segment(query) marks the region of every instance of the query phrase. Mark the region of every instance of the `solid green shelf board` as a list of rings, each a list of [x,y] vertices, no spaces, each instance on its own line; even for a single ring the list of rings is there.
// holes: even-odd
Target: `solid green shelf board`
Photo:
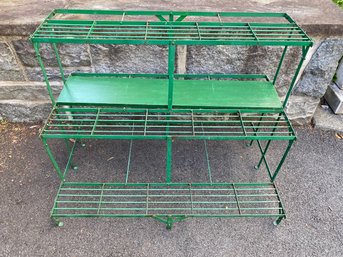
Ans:
[[[137,106],[145,106],[164,107],[168,105],[168,79],[162,79],[134,78],[98,77],[70,76],[57,101],[58,104],[77,105],[90,105]],[[243,81],[221,80],[174,80],[173,107],[243,108],[269,108],[278,109],[283,108],[281,104],[274,86],[270,82],[264,81]]]

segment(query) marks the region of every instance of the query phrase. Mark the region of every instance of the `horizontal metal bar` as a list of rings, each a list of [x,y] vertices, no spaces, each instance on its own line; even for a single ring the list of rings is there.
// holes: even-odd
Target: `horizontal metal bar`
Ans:
[[[265,46],[312,46],[313,42],[295,41],[264,41],[262,40],[258,42],[253,40],[202,40],[195,41],[197,40],[151,40],[117,39],[102,39],[92,38],[84,39],[62,38],[52,38],[36,37],[32,37],[31,40],[35,43],[61,43],[84,44],[98,44],[96,43],[105,44],[127,44],[136,45],[140,44],[157,45],[168,45],[172,42],[176,45],[241,45],[252,46],[256,45]]]
[[[95,214],[87,214],[83,213],[77,214],[70,214],[52,213],[51,217],[64,217],[75,218],[98,217],[106,217],[111,218],[109,217],[122,218],[140,218],[151,217],[153,218],[157,216],[160,217],[172,217],[185,216],[189,218],[224,218],[238,218],[245,217],[250,218],[273,217],[277,218],[278,217],[285,217],[285,214],[279,214],[281,213],[275,214],[276,213],[266,214],[262,214],[264,213],[258,214],[254,213],[236,214],[216,214],[206,215],[206,216],[202,214],[189,214],[185,215],[184,213],[162,214],[164,213],[158,214],[147,214],[149,215],[143,214],[101,214],[103,213]]]
[[[219,13],[219,15],[223,17],[281,17],[285,18],[287,14],[286,13],[268,12],[202,12],[180,11],[145,11],[139,10],[135,11],[131,10],[101,10],[69,9],[55,9],[53,13],[60,14],[77,14],[100,15],[123,15],[125,12],[125,15],[144,16],[167,15],[171,14],[176,15],[196,16],[213,17],[217,17]]]
[[[42,138],[49,139],[86,139],[84,138],[93,139],[103,139],[124,140],[128,140],[132,139],[137,140],[166,140],[168,136],[151,136],[153,135],[142,136],[136,135],[138,136],[118,135],[99,135],[87,136],[76,134],[42,134]],[[258,138],[260,140],[285,140],[287,141],[296,139],[296,137],[292,135],[288,136],[232,136],[178,136],[177,139],[184,140],[254,140]],[[177,138],[174,135],[173,138]]]
[[[146,189],[142,187],[141,189],[135,188],[129,188],[131,187],[125,188],[82,188],[78,187],[74,188],[69,188],[61,187],[60,191],[113,191],[146,191]],[[200,188],[202,189],[196,188],[192,188],[191,191],[234,191],[234,189],[232,188],[226,188],[222,187],[218,188],[213,188],[213,186],[210,188]],[[169,187],[165,188],[149,188],[149,191],[184,191],[188,194],[189,189],[181,188],[176,188]],[[255,187],[251,188],[249,187],[239,188],[240,187],[236,188],[236,191],[250,191],[271,190],[275,190],[275,188],[273,187],[265,187],[267,188],[259,187]],[[222,195],[225,196],[227,195]]]
[[[146,198],[146,195],[130,194],[131,195],[125,194],[120,194],[114,195],[106,194],[108,195],[103,195],[103,198],[128,197]],[[61,193],[60,192],[59,197],[98,197],[101,195],[97,194],[65,194]],[[238,195],[238,197],[273,197],[277,195],[275,194],[240,194],[242,195]],[[200,195],[193,195],[193,197],[207,197],[211,198],[224,197],[235,197],[235,195],[229,195],[213,194],[209,195],[207,194],[203,195],[199,194]],[[160,197],[158,198],[164,197],[168,198],[173,197],[188,197],[188,195],[186,194],[176,195],[178,194],[174,194],[172,195],[149,195],[149,197]]]
[[[99,204],[99,201],[75,200],[56,200],[56,203],[67,204],[71,204],[75,203],[80,204]],[[101,201],[102,204],[142,204],[142,205],[146,204],[146,201]],[[238,202],[234,201],[192,201],[193,204],[235,204]],[[279,203],[279,201],[271,200],[251,201],[247,201],[239,200],[240,204],[252,204],[275,203]],[[156,200],[149,202],[152,204],[179,204],[182,202],[178,201],[154,201]],[[187,197],[187,195],[184,196]],[[224,194],[223,197],[225,197]]]
[[[169,183],[168,184],[164,183],[116,183],[110,182],[106,183],[98,182],[77,182],[65,181],[61,184],[61,188],[65,187],[66,186],[77,186],[102,187],[104,183],[106,186],[115,187],[145,187],[149,184],[150,185],[150,189],[156,187],[165,187],[167,186],[168,188],[173,187],[187,187],[187,189],[190,185],[192,188],[197,187],[207,187],[212,188],[218,186],[225,187],[232,186],[233,183],[226,182],[206,183],[196,183],[198,182],[190,183],[183,183],[179,182]],[[256,182],[246,183],[236,182],[233,184],[237,187],[263,186],[275,188],[274,183],[266,182]]]
[[[102,206],[101,211],[139,211],[146,210],[146,208],[138,208],[140,207],[133,208],[127,207],[123,208],[119,207],[113,208],[103,207]],[[153,207],[149,207],[149,211],[179,211],[181,210],[186,211],[184,210],[190,211],[191,207],[186,208],[178,207],[172,207],[168,208],[168,207],[163,208]],[[224,207],[220,208],[210,207],[201,208],[193,207],[194,212],[195,211],[204,211],[225,210],[225,211],[232,210],[237,210],[237,208]],[[67,210],[98,210],[97,206],[96,208],[90,207],[55,207],[54,210],[62,210],[60,211]],[[242,207],[239,209],[244,210],[257,210],[255,211],[262,210],[279,210],[283,208],[277,207],[273,208],[271,207],[251,208],[246,208]]]

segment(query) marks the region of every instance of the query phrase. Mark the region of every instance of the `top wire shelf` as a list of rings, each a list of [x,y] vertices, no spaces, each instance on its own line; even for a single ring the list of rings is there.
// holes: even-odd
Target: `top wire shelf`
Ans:
[[[100,10],[57,9],[52,11],[32,35],[30,39],[34,43],[66,43],[89,44],[97,43],[108,44],[156,44],[165,45],[169,44],[186,45],[265,45],[296,46],[312,46],[312,41],[290,16],[285,13],[250,13],[228,12],[179,12],[157,11],[122,11]]]

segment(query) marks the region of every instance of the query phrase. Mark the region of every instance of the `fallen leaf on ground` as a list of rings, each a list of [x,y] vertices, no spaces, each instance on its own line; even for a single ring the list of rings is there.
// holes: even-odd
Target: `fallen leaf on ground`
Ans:
[[[111,157],[106,160],[109,161],[113,159],[115,157]]]
[[[335,134],[336,138],[341,139],[343,139],[343,134],[339,133],[337,133]]]

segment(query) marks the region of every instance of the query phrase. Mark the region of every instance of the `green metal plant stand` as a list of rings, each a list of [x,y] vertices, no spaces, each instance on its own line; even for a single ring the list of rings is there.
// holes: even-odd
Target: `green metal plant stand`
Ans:
[[[53,106],[52,110],[41,132],[43,144],[61,181],[51,214],[57,225],[62,226],[61,218],[110,217],[122,218],[129,217],[150,217],[162,222],[171,230],[173,223],[192,217],[234,218],[241,217],[273,217],[277,225],[286,215],[274,183],[296,136],[284,110],[307,52],[312,45],[312,41],[290,16],[284,13],[190,12],[56,9],[50,13],[30,38],[35,50]],[[65,75],[57,44],[144,44],[168,46],[168,72],[164,74],[83,73],[77,72]],[[283,49],[274,77],[270,78],[264,74],[175,74],[175,54],[177,45],[235,46],[277,46]],[[75,148],[82,142],[93,139],[110,140],[126,140],[130,142],[126,174],[121,182],[68,182],[68,171],[78,168],[73,162]],[[270,182],[236,183],[231,182],[219,183],[213,181],[206,143],[210,140],[249,140],[248,147],[256,140],[261,157],[255,168],[265,165]],[[132,146],[133,140],[149,140],[164,140],[166,144],[166,158],[165,183],[129,183]],[[205,156],[208,168],[208,180],[201,183],[173,183],[172,162],[172,148],[174,140],[203,140],[205,148]],[[275,86],[289,46],[301,48],[300,60],[283,102],[280,101]],[[51,44],[56,57],[64,86],[59,96],[54,98],[49,80],[40,52],[41,44]],[[279,143],[283,141],[289,142],[275,169],[270,168],[266,155],[272,142]],[[68,154],[65,167],[61,167],[48,144],[57,139],[64,139]]]

